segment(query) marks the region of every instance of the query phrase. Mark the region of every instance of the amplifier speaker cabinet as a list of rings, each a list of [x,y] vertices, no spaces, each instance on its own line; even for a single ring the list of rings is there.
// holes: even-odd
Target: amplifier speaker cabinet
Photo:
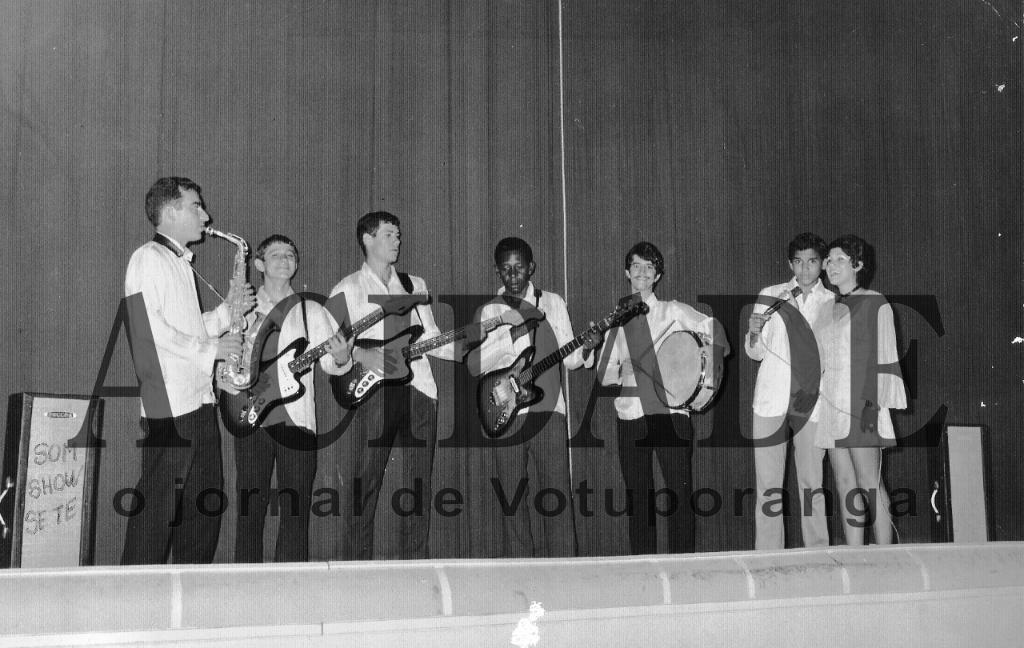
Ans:
[[[69,447],[69,440],[76,438],[86,425],[91,429],[91,436],[98,437],[102,424],[103,401],[97,397],[25,393],[10,395],[0,486],[0,567],[69,567],[92,564],[94,557],[95,523],[94,506],[98,481],[98,458],[96,448]]]
[[[932,542],[981,543],[991,539],[990,505],[987,486],[991,483],[988,433],[984,426],[958,425],[948,425],[943,432],[939,448],[933,453],[929,466],[929,480],[931,488],[929,510],[931,516]]]

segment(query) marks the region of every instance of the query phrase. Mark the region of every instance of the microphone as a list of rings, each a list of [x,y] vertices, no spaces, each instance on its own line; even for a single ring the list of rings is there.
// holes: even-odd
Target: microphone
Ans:
[[[768,318],[782,307],[786,302],[799,296],[803,292],[801,287],[797,286],[792,290],[787,292],[785,296],[781,297],[765,311],[761,314],[767,319]]]

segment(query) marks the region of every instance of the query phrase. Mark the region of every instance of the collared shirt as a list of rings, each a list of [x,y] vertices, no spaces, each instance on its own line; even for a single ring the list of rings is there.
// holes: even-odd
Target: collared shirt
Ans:
[[[275,356],[299,338],[308,338],[307,350],[320,344],[333,335],[333,329],[327,310],[315,301],[305,300],[307,333],[303,322],[302,303],[298,302],[288,311],[282,322],[275,349],[264,348],[264,352]],[[304,390],[299,398],[285,404],[284,409],[291,424],[316,432],[315,388],[313,371],[307,371],[299,378]],[[276,305],[262,285],[256,293],[257,304],[255,310],[248,318],[253,325],[256,312],[266,317]],[[338,367],[331,354],[324,354],[319,361],[320,366],[327,374],[342,375],[352,368],[351,358],[343,367]],[[277,362],[278,384],[284,384],[284,374],[289,372],[286,361]],[[268,415],[267,424],[278,422],[287,422],[281,414],[272,410]],[[288,296],[295,293],[289,289]]]
[[[391,267],[391,276],[386,286],[365,261],[360,270],[347,276],[331,289],[330,298],[343,292],[351,324],[381,308],[369,300],[371,295],[409,295],[402,285],[395,267]],[[411,386],[432,399],[437,399],[437,389],[428,360],[422,356],[411,361],[410,368],[413,375]],[[423,326],[424,331],[418,341],[424,341],[437,337],[440,333],[429,306],[420,304],[410,312],[410,324]],[[360,334],[359,339],[384,340],[402,332],[396,324],[397,318],[392,315]],[[448,360],[455,360],[452,343],[430,351],[427,355]],[[410,275],[415,294],[427,294],[427,286],[422,278]],[[338,322],[328,313],[333,329],[338,330]]]
[[[763,417],[782,416],[788,412],[791,393],[791,380],[802,367],[792,367],[789,335],[783,317],[775,312],[765,324],[755,344],[751,345],[749,333],[744,336],[744,348],[750,358],[761,363],[757,377],[752,405],[754,413]],[[798,310],[813,331],[822,308],[834,302],[834,295],[819,279],[811,288],[789,302]],[[760,291],[760,298],[752,311],[756,314],[764,313],[772,303],[798,286],[795,276],[789,282],[770,286]],[[820,415],[820,402],[816,404],[810,415],[810,421],[817,421]],[[813,386],[806,385],[809,391]]]
[[[649,308],[648,314],[636,316],[637,321],[646,321],[655,350],[667,336],[674,332],[688,330],[705,334],[713,340],[715,345],[722,347],[722,358],[729,354],[729,346],[720,327],[715,319],[700,312],[688,305],[674,300],[662,301],[652,292],[645,301]],[[610,335],[615,335],[607,366],[601,378],[604,385],[616,384],[625,387],[636,387],[635,373],[623,377],[620,373],[623,362],[630,360],[630,352],[623,327],[616,327]],[[618,396],[614,402],[618,417],[624,420],[635,420],[645,415],[640,396]],[[668,413],[689,415],[685,409],[665,409]],[[644,349],[633,350],[641,355],[646,355]]]
[[[150,331],[135,317],[129,317],[129,329],[132,333],[133,358],[142,396],[141,412],[143,417],[160,418],[183,415],[199,409],[202,405],[215,403],[213,388],[213,369],[217,351],[216,337],[228,329],[231,313],[226,303],[207,313],[201,313],[194,274],[189,262],[192,253],[169,238],[159,234],[162,242],[150,241],[135,250],[128,263],[125,279],[125,297],[142,294]],[[157,367],[149,361],[145,348],[156,349]],[[169,401],[170,411],[165,411],[165,404]]]
[[[483,343],[473,354],[467,363],[471,373],[480,374],[509,367],[531,343],[531,336],[525,329],[525,325],[519,327],[501,326],[488,334]],[[538,350],[533,360],[534,365],[551,353],[572,341],[575,337],[564,300],[558,295],[549,291],[543,291],[538,302],[534,285],[529,281],[523,301],[544,313],[546,321],[554,333],[554,348],[542,348],[539,340],[536,346]],[[565,414],[565,402],[560,387],[560,368],[556,365],[540,376],[537,382],[551,374],[544,391],[546,397],[556,389],[559,395],[552,411]],[[500,316],[511,309],[507,304],[500,300],[484,305],[478,312],[476,321],[480,322]],[[581,346],[567,356],[562,363],[571,370],[584,366],[588,368],[593,366],[596,357],[593,353],[584,361]],[[526,414],[530,408],[523,408],[518,415]],[[498,292],[499,296],[506,293],[502,286]],[[539,326],[534,335],[541,333]]]

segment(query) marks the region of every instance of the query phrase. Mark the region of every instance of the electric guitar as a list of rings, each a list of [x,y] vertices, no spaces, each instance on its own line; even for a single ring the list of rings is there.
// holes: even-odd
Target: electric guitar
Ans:
[[[602,333],[638,314],[646,314],[650,308],[642,301],[638,301],[630,305],[621,304],[610,314],[566,344],[531,367],[535,348],[531,346],[524,350],[510,367],[490,372],[484,375],[479,382],[477,400],[478,413],[485,432],[489,437],[497,437],[511,424],[519,410],[543,398],[543,390],[533,384],[536,378],[552,367],[558,364],[583,344],[590,332]]]
[[[303,352],[309,340],[298,338],[286,347],[274,358],[261,363],[259,380],[250,389],[248,395],[243,392],[237,396],[224,392],[223,397],[246,399],[239,415],[238,423],[243,426],[257,427],[276,404],[290,402],[299,398],[304,390],[300,379],[327,351],[328,340]],[[403,315],[416,306],[429,300],[428,295],[413,294],[392,297],[377,310],[358,321],[349,328],[342,325],[346,338],[351,339],[390,315]],[[281,370],[284,365],[287,370]]]
[[[489,332],[502,325],[519,326],[530,320],[544,319],[544,314],[535,308],[525,313],[512,309],[498,316],[479,323],[453,330],[428,340],[415,342],[423,332],[422,326],[415,325],[389,340],[373,344],[373,348],[383,348],[385,374],[383,375],[356,363],[347,374],[330,378],[335,397],[343,407],[351,408],[367,400],[383,381],[398,384],[410,381],[412,377],[410,366],[412,360],[434,349],[466,337],[471,327],[482,326]]]

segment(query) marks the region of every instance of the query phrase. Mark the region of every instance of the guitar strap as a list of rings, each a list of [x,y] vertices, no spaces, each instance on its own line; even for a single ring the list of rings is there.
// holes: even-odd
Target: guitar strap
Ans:
[[[300,297],[301,303],[302,314],[303,322],[304,334],[306,341],[306,347],[308,347],[310,342],[308,327],[307,315],[306,302],[305,298]],[[305,348],[298,352],[301,353],[305,351]]]
[[[398,272],[397,275],[402,286],[405,291],[410,295],[414,295],[414,290],[413,283],[409,274],[402,272]],[[414,310],[418,308],[418,305],[414,307]]]
[[[526,322],[526,329],[529,333],[529,346],[537,348],[537,329],[541,326],[541,322],[536,319],[531,319]],[[534,288],[534,298],[537,299],[537,309],[541,311],[541,295],[543,295],[540,288]]]
[[[400,282],[403,288],[411,296],[414,292],[413,284],[409,274],[401,272],[397,273]]]
[[[531,320],[527,325],[530,337],[530,346],[536,348],[535,330],[540,326],[540,322],[536,320]],[[540,303],[542,292],[540,289],[535,287],[534,294],[536,301],[536,308],[540,311]]]

